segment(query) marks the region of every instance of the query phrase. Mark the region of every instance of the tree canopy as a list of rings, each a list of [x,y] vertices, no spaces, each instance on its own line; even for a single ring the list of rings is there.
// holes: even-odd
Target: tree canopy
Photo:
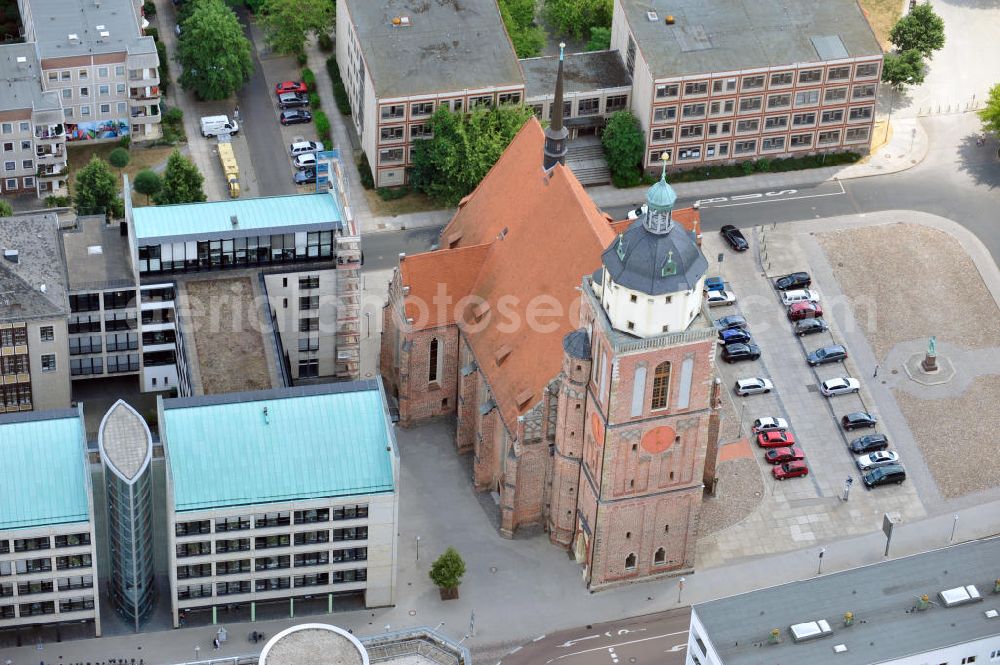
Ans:
[[[539,56],[545,44],[545,33],[534,21],[534,0],[499,0],[499,7],[502,20],[510,37],[516,53],[519,58]]]
[[[919,4],[897,22],[890,31],[890,40],[900,53],[915,49],[923,56],[929,59],[933,57],[933,52],[944,47],[945,39],[944,22],[934,11],[929,3]]]
[[[615,112],[609,119],[602,135],[602,142],[613,182],[618,187],[630,187],[638,185],[641,180],[641,166],[645,149],[645,143],[641,128],[637,119],[629,110]]]
[[[221,0],[196,0],[189,16],[183,21],[182,32],[178,40],[178,59],[184,69],[179,81],[183,87],[194,91],[199,98],[209,100],[225,99],[241,88],[251,75],[254,67],[251,55],[251,44],[244,34],[242,27],[233,11]]]
[[[163,186],[163,179],[155,172],[150,169],[144,169],[137,174],[133,184],[134,188],[137,192],[146,196],[146,201],[148,206],[151,197],[159,193]]]
[[[328,34],[333,27],[335,14],[335,3],[330,0],[264,0],[260,5],[260,16],[267,40],[271,47],[279,53],[298,54],[304,52],[306,41],[312,35]]]
[[[551,28],[561,35],[569,35],[577,39],[581,39],[590,36],[590,28],[595,27],[605,27],[610,28],[612,20],[613,0],[545,0],[543,10],[543,16]]]
[[[95,154],[88,163],[76,173],[74,203],[78,214],[84,215],[95,214],[104,214],[112,218],[120,218],[124,216],[124,205],[119,196],[117,180],[108,163]]]
[[[127,149],[119,147],[111,151],[108,156],[109,163],[120,171],[126,166],[127,166],[130,160],[130,155]]]
[[[1000,84],[996,84],[990,90],[984,108],[978,111],[978,115],[982,122],[984,131],[991,132],[1000,136]]]
[[[602,27],[596,26],[590,28],[590,38],[586,46],[586,51],[597,51],[610,49],[611,43],[611,29],[608,27]]]
[[[465,562],[457,551],[449,546],[444,553],[433,563],[429,572],[429,577],[440,589],[453,589],[458,587],[466,571]]]
[[[882,75],[882,81],[889,84],[899,90],[909,85],[918,85],[923,82],[925,74],[925,67],[922,54],[914,48],[900,53],[885,53]]]
[[[413,163],[410,180],[412,186],[444,205],[453,206],[472,191],[496,162],[519,130],[532,114],[531,110],[523,106],[505,106],[493,108],[476,108],[471,113],[451,112],[444,106],[439,107],[429,122],[434,137],[415,142],[413,150]]]
[[[206,197],[202,188],[204,178],[195,165],[178,151],[174,150],[168,159],[164,174],[162,188],[154,197],[156,204],[174,204],[206,201]]]

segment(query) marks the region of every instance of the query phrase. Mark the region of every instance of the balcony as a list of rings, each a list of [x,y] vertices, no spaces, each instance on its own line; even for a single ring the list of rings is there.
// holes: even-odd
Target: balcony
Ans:
[[[46,180],[52,179],[65,178],[68,174],[68,168],[64,161],[63,163],[49,166],[47,165],[40,165],[37,170],[36,177]]]
[[[59,124],[60,125],[39,126],[35,128],[35,139],[43,141],[57,141],[65,139],[65,129],[63,125]]]
[[[129,91],[129,98],[135,100],[156,100],[160,98],[161,94],[159,86],[153,85],[139,88],[131,88]]]

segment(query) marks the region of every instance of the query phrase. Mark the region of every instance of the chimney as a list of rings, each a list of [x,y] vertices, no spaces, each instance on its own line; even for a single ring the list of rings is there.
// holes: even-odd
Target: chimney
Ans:
[[[232,215],[230,219],[232,227],[234,227],[234,228],[238,226],[238,219],[237,215]]]

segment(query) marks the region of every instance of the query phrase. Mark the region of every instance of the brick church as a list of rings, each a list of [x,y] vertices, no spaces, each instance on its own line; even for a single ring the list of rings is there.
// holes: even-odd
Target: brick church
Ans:
[[[565,163],[567,133],[557,112],[546,130],[531,118],[441,234],[441,250],[401,257],[384,310],[381,368],[388,389],[398,400],[402,426],[445,415],[456,417],[456,450],[473,453],[474,488],[498,495],[501,534],[511,538],[520,526],[543,525],[552,542],[572,552],[590,589],[693,571],[704,479],[713,477],[718,433],[718,384],[713,373],[717,333],[706,313],[702,291],[707,262],[699,247],[700,219],[697,209],[672,209],[677,196],[663,177],[647,191],[647,212],[636,221],[614,222],[595,205]],[[553,109],[562,109],[562,64],[560,60]]]

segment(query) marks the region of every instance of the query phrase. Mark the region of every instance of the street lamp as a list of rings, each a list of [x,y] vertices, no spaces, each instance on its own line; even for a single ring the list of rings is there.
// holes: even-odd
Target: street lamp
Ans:
[[[677,603],[680,604],[681,602],[683,589],[685,581],[685,579],[683,576],[678,579],[678,598]]]
[[[415,538],[416,552],[416,562],[419,562],[419,550],[420,536],[416,536]]]
[[[195,654],[195,660],[198,661],[200,656],[200,646],[196,645],[194,648]]]
[[[953,526],[950,537],[949,541],[950,543],[954,542],[955,537],[958,523],[959,519],[959,515],[957,513],[953,515]]]
[[[821,574],[823,558],[825,553],[825,548],[821,548],[818,554],[818,562],[817,575]]]

